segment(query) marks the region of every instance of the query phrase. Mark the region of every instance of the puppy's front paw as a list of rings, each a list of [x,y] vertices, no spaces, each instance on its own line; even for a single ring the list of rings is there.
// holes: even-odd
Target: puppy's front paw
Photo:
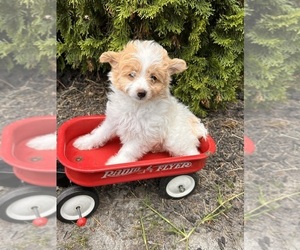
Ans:
[[[37,150],[55,150],[56,148],[56,133],[50,133],[52,134],[41,135],[43,136],[38,136],[28,141],[26,145],[31,148]]]
[[[110,165],[124,163],[136,161],[125,157],[124,157],[117,155],[115,156],[114,156],[110,158],[109,159],[106,163],[106,165]]]
[[[82,136],[78,138],[73,142],[73,146],[78,149],[81,150],[90,150],[99,146],[99,145],[92,135],[88,134],[83,136]]]

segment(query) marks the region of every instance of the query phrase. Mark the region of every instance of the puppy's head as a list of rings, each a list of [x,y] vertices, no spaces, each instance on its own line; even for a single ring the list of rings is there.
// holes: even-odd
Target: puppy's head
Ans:
[[[186,64],[184,60],[178,59],[170,59],[165,49],[154,41],[146,41],[134,40],[127,44],[122,51],[118,52],[109,51],[103,53],[100,57],[100,62],[104,63],[106,62],[111,65],[111,72],[108,74],[113,85],[118,89],[124,92],[137,101],[145,101],[157,97],[162,97],[168,94],[168,90],[171,79],[171,75],[182,72],[186,69]]]

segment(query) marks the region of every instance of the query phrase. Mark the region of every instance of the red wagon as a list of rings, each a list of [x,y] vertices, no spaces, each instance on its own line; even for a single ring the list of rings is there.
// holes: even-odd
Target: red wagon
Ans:
[[[79,150],[73,147],[73,141],[78,137],[91,131],[103,121],[106,116],[86,116],[74,118],[64,123],[58,130],[58,138],[57,155],[60,162],[65,168],[65,173],[70,180],[79,186],[73,186],[65,190],[59,195],[58,200],[57,216],[60,221],[67,222],[77,221],[79,217],[86,217],[92,214],[99,204],[98,196],[94,187],[99,186],[125,182],[155,178],[160,178],[160,193],[167,198],[181,198],[190,194],[195,188],[198,182],[198,175],[195,173],[205,167],[206,159],[215,152],[216,148],[214,140],[210,136],[205,140],[201,138],[200,154],[194,156],[172,157],[167,153],[148,153],[143,158],[136,162],[111,165],[106,166],[105,163],[109,157],[117,153],[121,146],[119,139],[117,138],[108,142],[105,146],[96,149],[88,150]]]
[[[48,188],[56,186],[56,150],[36,150],[26,145],[29,140],[38,136],[56,132],[56,120],[55,116],[40,116],[38,117],[32,117],[16,121],[3,128],[2,133],[0,155],[2,159],[0,165],[5,166],[6,171],[10,165],[14,174],[20,181],[20,186],[1,196],[0,199],[0,217],[5,220],[17,222],[34,221],[35,224],[46,223],[45,219],[40,219],[51,215],[56,212],[56,194],[54,188]],[[3,179],[8,172],[1,173],[1,166],[0,168],[0,174]]]

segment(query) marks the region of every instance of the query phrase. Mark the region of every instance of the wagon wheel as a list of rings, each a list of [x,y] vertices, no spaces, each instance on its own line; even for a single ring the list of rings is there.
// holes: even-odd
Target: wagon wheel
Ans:
[[[24,222],[33,221],[33,225],[40,226],[46,225],[47,221],[46,217],[53,215],[56,211],[56,193],[54,189],[46,188],[42,188],[34,186],[24,186],[15,189],[5,194],[0,197],[0,218],[1,218],[7,221],[14,222],[22,223]]]
[[[85,217],[91,216],[99,206],[99,199],[98,194],[95,188],[86,188],[78,186],[71,186],[63,191],[57,198],[57,217],[60,221],[68,223],[77,222],[77,225],[82,226],[85,224]]]
[[[191,174],[187,174],[185,175],[173,176],[160,179],[159,188],[160,195],[164,198],[180,199],[189,195],[193,192],[198,184],[199,179],[198,174],[195,173]]]
[[[57,174],[56,179],[56,183],[58,187],[69,187],[71,183],[67,176],[66,176],[64,167],[58,160],[57,163],[57,167],[56,172]]]

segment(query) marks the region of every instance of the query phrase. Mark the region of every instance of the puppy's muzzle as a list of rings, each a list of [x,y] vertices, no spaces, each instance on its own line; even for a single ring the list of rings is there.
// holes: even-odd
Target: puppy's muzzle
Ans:
[[[137,93],[137,97],[141,100],[146,97],[147,93],[147,91],[143,90],[139,90]]]

